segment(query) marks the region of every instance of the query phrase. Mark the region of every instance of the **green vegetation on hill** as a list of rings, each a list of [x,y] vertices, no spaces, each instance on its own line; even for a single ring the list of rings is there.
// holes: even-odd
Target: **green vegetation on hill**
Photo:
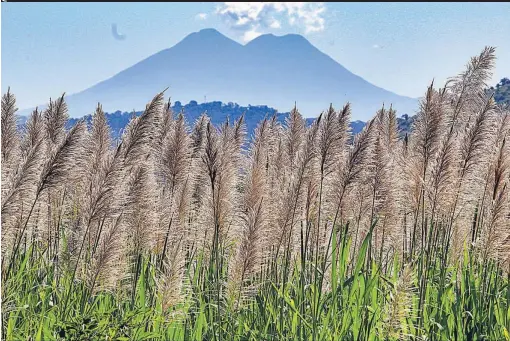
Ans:
[[[187,104],[183,104],[178,100],[173,103],[166,103],[171,105],[170,107],[173,114],[177,115],[182,112],[186,120],[189,124],[193,124],[204,112],[211,118],[211,123],[218,126],[227,120],[233,121],[240,118],[244,113],[244,118],[248,134],[252,134],[258,122],[266,117],[270,118],[276,113],[278,122],[283,122],[289,113],[277,113],[276,109],[263,105],[254,106],[250,105],[246,106],[242,106],[236,103],[223,103],[220,101],[216,101],[204,103],[198,103],[195,101],[191,101]],[[117,111],[112,113],[106,113],[106,118],[111,130],[112,136],[115,140],[119,138],[133,115],[140,116],[142,111],[129,113],[125,112]],[[68,128],[72,127],[80,119],[74,118],[70,118],[67,124]],[[90,124],[92,121],[92,115],[87,115],[84,119]]]
[[[278,113],[277,110],[266,105],[248,106],[242,106],[236,103],[223,103],[219,101],[200,103],[193,101],[183,105],[179,100],[170,105],[175,116],[182,112],[186,120],[189,124],[193,124],[203,113],[207,113],[214,125],[218,126],[228,119],[232,121],[238,119],[244,114],[244,118],[248,135],[253,134],[257,124],[266,117],[269,118],[276,114],[277,121],[283,123],[285,119],[291,113],[287,112]],[[104,113],[111,132],[113,139],[118,140],[132,116],[140,116],[143,111],[133,112],[125,112],[118,111],[111,113]],[[358,134],[366,123],[358,120],[351,122],[350,127],[353,134]],[[27,120],[27,116],[19,116],[17,124],[21,132]],[[75,125],[81,118],[70,118],[65,126],[69,129]],[[92,122],[92,115],[83,116],[89,126]],[[310,125],[315,118],[306,118],[306,124]]]
[[[503,78],[495,87],[491,87],[487,90],[491,93],[494,92],[494,98],[497,104],[498,103],[504,104],[506,105],[510,105],[510,79],[508,78]]]

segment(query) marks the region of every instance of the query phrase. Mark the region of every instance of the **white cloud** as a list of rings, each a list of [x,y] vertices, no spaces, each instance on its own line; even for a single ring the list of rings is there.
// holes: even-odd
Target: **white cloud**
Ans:
[[[261,35],[262,35],[262,33],[255,30],[248,30],[250,31],[246,31],[243,36],[243,40],[246,42],[250,41],[256,38]]]
[[[290,26],[298,26],[304,28],[306,34],[316,32],[323,31],[325,27],[325,21],[323,17],[326,8],[323,3],[291,2],[225,2],[216,9],[216,14],[220,16],[231,28],[244,32],[244,39],[261,35],[260,30],[277,29],[281,27],[282,22],[286,21]]]
[[[373,47],[371,48],[378,49],[383,49],[384,47],[383,45],[375,44],[371,46]]]
[[[277,29],[281,28],[281,24],[280,21],[276,20],[274,20],[270,25],[271,28]]]
[[[195,17],[196,20],[206,20],[208,15],[206,14],[208,13],[198,13]]]

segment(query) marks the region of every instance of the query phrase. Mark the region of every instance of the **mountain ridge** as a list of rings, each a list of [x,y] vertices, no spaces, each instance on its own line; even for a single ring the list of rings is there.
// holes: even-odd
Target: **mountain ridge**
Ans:
[[[175,115],[182,112],[188,125],[192,126],[201,114],[205,113],[210,117],[212,124],[218,127],[225,122],[226,119],[237,120],[243,113],[248,137],[252,136],[257,125],[265,118],[270,118],[275,114],[278,121],[283,125],[290,112],[279,113],[276,109],[263,105],[245,107],[233,102],[225,103],[219,101],[200,103],[193,101],[183,105],[180,101],[176,101],[171,105],[172,111]],[[115,140],[120,138],[124,129],[133,115],[140,116],[143,111],[125,112],[118,110],[114,112],[105,112],[106,119],[111,131],[111,136]],[[69,129],[82,119],[86,121],[89,126],[92,122],[92,113],[79,118],[69,118],[66,124],[66,128]],[[362,130],[366,123],[359,120],[354,120],[350,122],[351,132],[354,136]],[[18,119],[18,129],[22,132],[29,117],[17,115]],[[312,124],[316,117],[311,118],[305,118],[307,125]],[[398,118],[399,127],[404,118]]]

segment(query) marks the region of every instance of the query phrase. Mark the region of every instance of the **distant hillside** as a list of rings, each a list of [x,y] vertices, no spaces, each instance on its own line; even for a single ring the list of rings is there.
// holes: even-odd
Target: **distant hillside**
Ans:
[[[252,134],[258,123],[266,117],[271,117],[278,111],[265,105],[244,107],[232,102],[226,104],[219,101],[203,103],[198,104],[196,101],[191,101],[184,106],[180,101],[176,101],[171,107],[174,113],[183,112],[188,124],[192,125],[199,117],[202,113],[206,112],[214,125],[219,125],[223,123],[228,119],[232,121],[238,119],[244,112],[245,116],[246,127],[248,134]],[[112,132],[112,138],[119,138],[123,130],[131,118],[133,112],[125,112],[117,111],[112,113],[106,113],[106,117]],[[277,113],[277,119],[281,122],[283,122],[288,113]],[[75,124],[79,118],[71,118],[68,122],[69,127]],[[89,124],[91,121],[92,115],[83,116]],[[134,113],[137,116],[141,115],[142,110]]]
[[[230,102],[226,104],[218,101],[197,104],[196,100],[184,105],[181,102],[177,101],[172,106],[173,113],[183,112],[188,124],[192,125],[199,116],[205,111],[210,118],[213,124],[219,125],[225,122],[227,118],[232,121],[238,119],[244,112],[247,131],[249,135],[253,133],[258,123],[266,117],[272,117],[277,112],[276,109],[263,105],[259,106],[251,106],[245,107],[238,104]],[[111,113],[106,113],[106,117],[114,139],[119,138],[131,118],[133,114],[137,116],[141,115],[142,111],[134,112],[125,112],[118,111]],[[359,133],[366,124],[361,121],[353,121],[351,124],[351,130],[353,134]],[[22,129],[27,120],[27,116],[18,116],[18,128]],[[289,114],[289,112],[277,113],[277,120],[282,123]],[[68,129],[74,125],[80,118],[70,118],[67,123]],[[92,115],[87,115],[83,117],[89,125],[92,120]],[[306,123],[311,124],[315,118],[306,118]]]
[[[491,87],[488,89],[490,92],[494,92],[494,98],[497,103],[506,104],[506,105],[510,105],[510,79],[508,78],[503,78],[495,87]]]

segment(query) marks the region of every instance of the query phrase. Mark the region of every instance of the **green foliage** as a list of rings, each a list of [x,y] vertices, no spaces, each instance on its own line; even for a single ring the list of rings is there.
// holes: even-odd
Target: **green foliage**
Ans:
[[[440,259],[431,259],[427,270],[429,280],[426,287],[420,289],[420,273],[417,265],[405,266],[396,258],[384,265],[367,258],[371,239],[371,232],[366,236],[354,261],[349,263],[351,240],[341,231],[334,230],[332,237],[332,262],[329,267],[324,260],[319,260],[317,272],[313,271],[314,262],[290,266],[290,260],[284,257],[273,261],[267,270],[272,280],[264,284],[251,299],[235,304],[226,297],[223,285],[228,268],[222,261],[225,250],[221,244],[215,245],[210,254],[199,253],[187,260],[187,277],[191,288],[182,303],[163,312],[161,299],[156,290],[157,267],[153,257],[144,258],[140,267],[134,300],[130,299],[128,292],[120,288],[115,292],[101,292],[91,295],[84,284],[77,282],[71,288],[72,273],[57,268],[54,263],[45,262],[39,251],[32,247],[20,251],[10,276],[3,283],[2,320],[4,340],[255,340],[500,340],[510,340],[510,300],[509,277],[501,272],[495,264],[487,261],[482,264],[475,255],[466,250],[463,258],[455,266],[443,267]],[[419,320],[418,301],[424,289],[423,319]],[[324,279],[328,276],[331,284],[326,288]]]
[[[496,103],[500,103],[506,105],[510,105],[510,79],[506,78],[503,78],[495,87],[491,87],[486,91],[489,93],[494,93],[494,99]]]

